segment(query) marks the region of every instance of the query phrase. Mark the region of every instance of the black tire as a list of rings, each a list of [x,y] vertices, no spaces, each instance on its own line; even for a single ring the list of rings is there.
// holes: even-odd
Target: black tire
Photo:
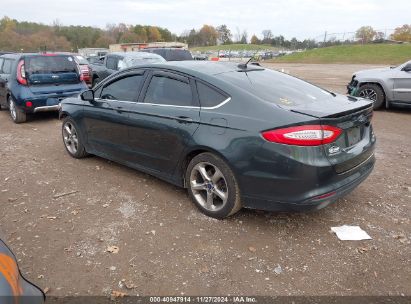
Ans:
[[[78,159],[86,157],[88,154],[85,149],[82,137],[78,133],[78,129],[76,124],[71,117],[68,116],[64,118],[62,125],[62,135],[63,143],[66,149],[70,156]]]
[[[94,77],[92,82],[92,86],[93,88],[101,81],[99,77]]]
[[[26,113],[22,111],[16,107],[14,102],[12,98],[10,96],[8,99],[8,103],[10,116],[14,123],[19,124],[19,123],[23,123],[27,121],[27,117]]]
[[[232,215],[239,211],[242,207],[239,187],[235,177],[232,171],[224,160],[211,153],[203,153],[194,157],[190,162],[186,171],[186,182],[189,195],[196,206],[201,212],[208,216],[218,219],[222,219]],[[209,179],[206,180],[200,172],[203,165]],[[192,189],[197,185],[205,189]],[[208,199],[210,195],[212,203],[210,206]],[[224,201],[221,196],[225,197]]]
[[[357,94],[357,96],[370,99],[374,101],[373,107],[374,109],[378,109],[382,107],[382,106],[385,102],[385,96],[384,92],[380,86],[376,84],[366,84],[361,86]]]

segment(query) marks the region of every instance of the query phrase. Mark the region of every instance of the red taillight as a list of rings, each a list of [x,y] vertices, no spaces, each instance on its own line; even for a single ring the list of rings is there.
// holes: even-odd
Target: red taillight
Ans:
[[[27,85],[27,81],[26,77],[24,64],[24,60],[22,60],[18,63],[17,70],[17,81],[22,85]]]
[[[27,101],[25,103],[27,108],[28,107],[32,107],[32,105],[33,105],[31,101]]]
[[[334,191],[332,192],[327,193],[314,197],[313,200],[319,200],[327,198],[332,196],[336,194],[336,192]]]
[[[83,71],[80,65],[78,63],[77,65],[77,69],[79,73],[79,79],[80,81],[84,81],[84,78]]]
[[[326,126],[318,125],[304,125],[302,126],[297,126],[281,129],[279,129],[262,132],[262,136],[268,141],[278,143],[290,145],[307,146],[316,146],[330,143],[336,140],[342,132],[342,130],[336,127],[325,125]]]

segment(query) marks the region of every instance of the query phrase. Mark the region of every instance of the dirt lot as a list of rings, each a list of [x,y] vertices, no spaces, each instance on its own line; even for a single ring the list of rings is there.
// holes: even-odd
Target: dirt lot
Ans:
[[[331,206],[318,212],[306,214],[282,214],[245,210],[228,220],[218,221],[203,216],[194,207],[183,190],[165,183],[157,179],[97,157],[76,160],[68,156],[63,146],[60,134],[61,123],[55,114],[40,115],[22,126],[13,124],[5,111],[0,112],[0,234],[18,256],[23,274],[43,288],[49,287],[49,295],[107,295],[113,289],[136,295],[219,295],[234,294],[259,295],[411,295],[410,213],[411,209],[411,110],[376,111],[373,122],[378,139],[376,168],[370,177],[350,195]],[[343,93],[353,71],[372,66],[346,65],[314,65],[278,64],[269,66],[284,70],[332,90]],[[360,225],[372,236],[372,240],[355,242],[338,240],[329,227],[344,225]],[[109,246],[118,246],[119,253],[105,252]]]

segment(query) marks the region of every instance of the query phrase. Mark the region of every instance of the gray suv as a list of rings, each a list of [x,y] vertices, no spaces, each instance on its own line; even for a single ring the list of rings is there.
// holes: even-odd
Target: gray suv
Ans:
[[[374,104],[374,109],[378,109],[384,105],[387,109],[391,105],[396,105],[411,106],[411,60],[405,63],[396,67],[392,67],[359,71],[353,74],[351,82],[347,85],[348,94],[373,100]]]

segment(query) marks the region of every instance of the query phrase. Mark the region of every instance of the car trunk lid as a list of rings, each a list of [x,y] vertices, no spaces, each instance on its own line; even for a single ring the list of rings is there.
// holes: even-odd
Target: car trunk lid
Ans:
[[[373,144],[376,140],[372,129],[371,120],[373,114],[372,103],[368,100],[339,95],[335,95],[312,103],[307,103],[291,107],[287,107],[290,111],[311,116],[319,119],[321,124],[337,127],[344,131],[334,142],[323,146],[325,154],[337,173],[344,173],[354,168],[370,158],[373,154]]]

